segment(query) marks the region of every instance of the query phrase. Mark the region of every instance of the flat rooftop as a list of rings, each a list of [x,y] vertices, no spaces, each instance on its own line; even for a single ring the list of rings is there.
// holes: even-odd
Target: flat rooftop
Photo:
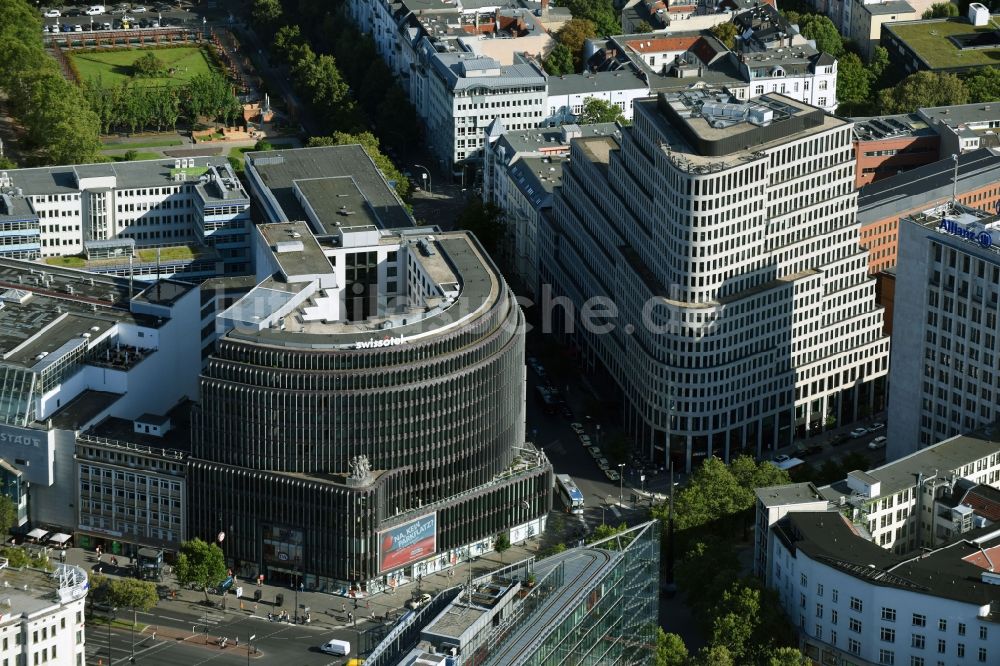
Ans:
[[[27,568],[20,570],[5,568],[0,571],[0,584],[2,591],[2,598],[10,601],[10,610],[0,613],[0,617],[10,615],[12,620],[19,621],[22,616],[29,616],[53,607],[58,604],[57,592],[60,586],[57,578],[50,574]],[[6,617],[0,620],[0,625],[6,624]]]
[[[1000,45],[972,48],[960,49],[952,39],[965,35],[990,36],[996,31],[995,22],[1000,20],[1000,16],[994,15],[990,24],[978,27],[971,25],[965,17],[912,21],[904,21],[884,24],[882,29],[890,32],[900,41],[906,44],[929,69],[940,69],[995,66],[1000,58]]]
[[[952,472],[973,461],[1000,452],[1000,436],[995,441],[988,436],[960,435],[910,454],[897,460],[867,471],[868,475],[881,483],[880,496],[895,493],[915,485],[920,474],[926,479],[935,475],[950,476]],[[852,492],[848,487],[845,479],[818,489],[828,500],[837,501],[841,495],[851,497]]]
[[[614,136],[620,131],[615,123],[603,123],[555,127],[547,127],[523,130],[505,131],[500,120],[495,120],[500,124],[497,130],[501,136],[500,141],[510,147],[507,158],[511,159],[516,154],[533,154],[568,153],[571,141],[575,139],[597,136]]]
[[[164,421],[169,419],[171,429],[162,437],[135,431],[134,421],[115,417],[108,417],[81,434],[81,439],[85,439],[88,435],[114,441],[123,445],[137,445],[149,447],[153,449],[168,449],[178,452],[189,452],[191,447],[190,434],[190,417],[194,402],[184,401],[173,408],[165,415],[152,415]]]
[[[332,265],[307,224],[301,221],[287,223],[261,224],[256,227],[274,252],[274,257],[285,275],[310,275],[327,274],[332,272]]]
[[[178,280],[168,279],[161,279],[147,287],[132,299],[135,301],[157,305],[171,306],[184,295],[197,288],[197,285]]]
[[[908,137],[918,137],[922,136],[933,137],[937,136],[937,132],[917,113],[911,113],[883,116],[850,118],[855,123],[853,130],[855,138],[861,141],[870,141]]]
[[[876,181],[860,189],[858,195],[858,218],[862,225],[917,209],[935,200],[951,196],[954,171],[954,162],[950,157],[936,162],[911,169],[905,172]],[[993,184],[1000,179],[1000,150],[983,148],[958,155],[959,192],[965,192]]]
[[[572,74],[549,77],[549,96],[561,95],[584,94],[591,92],[641,90],[649,90],[649,84],[630,69],[621,69],[621,70],[579,74]]]
[[[286,221],[309,219],[295,191],[295,182],[319,178],[329,179],[340,177],[351,179],[360,194],[368,204],[383,229],[403,229],[413,227],[414,221],[374,163],[361,146],[355,145],[305,148],[246,153],[247,166],[255,171],[274,197]],[[316,214],[326,225],[337,219],[341,204],[324,193],[321,199],[309,202]]]
[[[825,499],[811,482],[803,482],[784,485],[756,488],[755,493],[758,499],[766,506],[782,505],[820,501],[825,501]]]
[[[314,224],[319,235],[336,235],[338,231],[356,228],[386,228],[375,211],[368,203],[352,176],[337,176],[295,180],[294,185],[300,196],[300,205],[317,213]]]

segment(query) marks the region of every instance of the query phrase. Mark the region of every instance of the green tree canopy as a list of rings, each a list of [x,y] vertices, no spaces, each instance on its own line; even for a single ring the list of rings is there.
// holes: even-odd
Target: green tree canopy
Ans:
[[[934,4],[923,13],[922,17],[923,19],[955,17],[959,15],[959,9],[957,5],[950,2],[942,2]]]
[[[271,46],[269,50],[273,57],[281,62],[290,63],[295,62],[301,55],[298,50],[306,44],[298,25],[283,25],[276,32]]]
[[[1000,100],[1000,68],[992,67],[983,67],[975,70],[965,78],[965,85],[969,94],[969,102],[974,103],[994,102]]]
[[[155,77],[162,76],[166,69],[164,62],[151,51],[149,51],[139,57],[132,63],[133,75],[141,77]]]
[[[621,28],[618,18],[618,13],[615,8],[612,0],[565,0],[564,4],[570,11],[574,19],[586,19],[595,25],[598,35],[605,36],[620,34]]]
[[[736,662],[727,648],[723,645],[711,645],[702,648],[698,653],[694,663],[698,666],[736,666]]]
[[[665,632],[661,627],[657,627],[656,666],[686,666],[689,661],[689,654],[682,638],[677,634]]]
[[[551,76],[558,76],[566,74],[571,74],[575,72],[574,53],[563,43],[557,43],[543,62],[544,70]]]
[[[767,661],[767,666],[810,666],[813,662],[800,652],[797,648],[785,646],[776,648],[771,652]]]
[[[804,14],[799,17],[799,25],[801,34],[808,39],[815,40],[817,49],[838,58],[844,53],[843,40],[837,29],[828,17],[815,14]]]
[[[582,112],[577,118],[578,124],[588,124],[616,122],[622,124],[628,124],[622,110],[613,103],[594,97],[589,97],[584,100]]]
[[[5,495],[0,495],[0,536],[6,536],[17,522],[17,506],[11,498]]]
[[[642,20],[633,26],[633,33],[640,34],[651,33],[655,30],[653,26],[645,20]]]
[[[250,14],[251,24],[265,43],[271,43],[282,21],[282,6],[280,0],[253,0]]]
[[[503,554],[510,549],[511,545],[510,539],[506,532],[498,534],[494,543],[494,549],[500,557],[502,563],[503,560]]]
[[[879,94],[879,108],[882,113],[890,114],[912,112],[921,107],[966,104],[969,100],[969,92],[964,83],[955,74],[920,71],[909,76],[898,85],[882,90]]]
[[[225,579],[227,570],[222,551],[216,543],[209,544],[198,538],[182,542],[174,571],[178,581],[181,585],[191,585],[202,588],[205,593],[207,602],[209,588],[215,587]]]
[[[105,598],[106,602],[114,606],[130,609],[134,611],[148,611],[158,603],[159,599],[155,583],[131,578],[111,579],[107,586]]]
[[[575,17],[564,24],[556,34],[557,41],[568,49],[572,55],[573,64],[571,71],[566,73],[578,72],[582,70],[582,64],[583,51],[586,40],[593,38],[597,35],[597,27],[593,21],[583,18]]]
[[[718,458],[710,457],[694,473],[686,487],[675,497],[674,524],[679,531],[695,527],[705,526],[718,520],[732,517],[753,504],[753,497],[750,491],[742,486],[726,465]],[[664,510],[658,510],[660,518],[665,518]]]
[[[344,132],[336,132],[331,136],[310,138],[307,143],[309,147],[359,144],[389,183],[395,183],[395,191],[402,200],[409,192],[409,182],[396,167],[390,159],[381,152],[379,140],[370,132],[363,132],[351,134]]]
[[[872,83],[872,73],[864,64],[858,55],[849,51],[839,58],[838,63],[837,88],[837,95],[843,107],[849,110],[853,110],[869,103]]]
[[[725,22],[717,24],[711,28],[711,33],[730,50],[734,49],[736,44],[736,38],[738,34],[738,29],[735,23],[731,22]]]

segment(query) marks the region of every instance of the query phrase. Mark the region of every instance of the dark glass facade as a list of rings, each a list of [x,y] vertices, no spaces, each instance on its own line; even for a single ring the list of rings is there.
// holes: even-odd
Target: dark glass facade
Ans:
[[[302,572],[321,580],[362,584],[379,577],[379,532],[430,513],[437,513],[437,553],[456,549],[544,515],[550,507],[551,469],[540,454],[516,455],[524,442],[524,317],[505,286],[491,302],[466,321],[404,344],[370,349],[313,348],[270,344],[234,332],[221,339],[202,376],[200,404],[194,416],[193,458],[191,464],[191,534],[210,538],[223,529],[226,557],[243,571]],[[348,479],[350,461],[359,454],[367,457],[373,473],[364,483]]]

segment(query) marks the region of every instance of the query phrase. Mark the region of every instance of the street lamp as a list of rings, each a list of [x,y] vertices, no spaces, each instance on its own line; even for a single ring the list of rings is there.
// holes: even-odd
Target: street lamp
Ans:
[[[250,656],[252,647],[252,643],[256,636],[255,634],[250,634],[248,638],[247,647],[247,662],[248,666],[249,666],[250,662]]]
[[[624,463],[618,463],[619,473],[620,489],[619,502],[619,506],[623,506],[623,485],[624,467]]]
[[[299,607],[297,599],[299,590],[302,586],[300,575],[296,569],[295,575],[296,579],[294,594],[294,614],[293,623],[298,623],[298,611]]]
[[[423,169],[422,177],[425,182],[425,189],[429,192],[427,193],[432,193],[432,179],[428,168],[422,165],[418,164],[414,164],[414,167],[421,169]]]
[[[114,620],[116,619],[117,607],[115,607],[110,610],[110,617],[108,621],[108,646],[109,666],[112,666],[113,662],[113,656],[111,642],[111,626]]]

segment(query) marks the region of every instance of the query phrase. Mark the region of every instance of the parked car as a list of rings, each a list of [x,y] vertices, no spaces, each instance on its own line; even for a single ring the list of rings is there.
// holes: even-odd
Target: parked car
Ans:
[[[853,439],[857,439],[862,437],[869,433],[866,428],[856,428],[850,432],[850,437]]]
[[[570,427],[573,431],[579,435],[581,435],[585,433],[584,427],[581,423],[577,422],[571,422]]]
[[[132,12],[135,13],[143,13],[147,12],[147,8],[144,6],[136,6],[132,7]]]
[[[591,446],[591,439],[588,435],[584,434],[580,434],[579,437],[581,443],[586,447]]]
[[[72,32],[73,30],[73,25],[69,24],[62,24],[60,27],[60,31],[63,32]]]
[[[868,428],[868,432],[874,433],[885,428],[885,424],[880,422],[875,422]]]
[[[106,7],[103,5],[95,5],[90,7],[86,10],[85,14],[89,16],[97,16],[102,15],[106,13]]]
[[[58,18],[62,16],[61,10],[53,9],[49,9],[44,12],[43,16],[47,18]]]
[[[109,22],[104,22],[102,26],[103,31],[104,30],[112,30],[112,24]]]
[[[619,481],[621,477],[617,471],[609,469],[605,469],[604,472],[605,476],[611,481],[615,481],[615,482]]]
[[[787,462],[790,458],[788,455],[784,454],[778,454],[780,455],[775,456],[773,460],[777,463]]]
[[[431,600],[432,596],[428,593],[424,593],[412,598],[405,603],[406,607],[411,609],[415,609],[419,608],[427,603]]]
[[[592,446],[588,448],[588,450],[591,456],[595,459],[602,457],[602,453],[600,448],[596,446]]]
[[[610,463],[605,457],[601,457],[596,459],[597,464],[600,469],[605,470],[610,470]]]
[[[84,30],[83,29],[82,25],[78,24],[77,24],[72,27],[73,32],[81,32]]]
[[[875,438],[867,445],[870,450],[875,450],[880,449],[885,447],[887,443],[887,438],[884,436],[880,436]]]

